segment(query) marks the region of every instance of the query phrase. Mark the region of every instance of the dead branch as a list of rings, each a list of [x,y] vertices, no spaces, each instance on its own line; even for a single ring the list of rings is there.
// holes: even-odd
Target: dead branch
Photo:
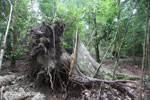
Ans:
[[[70,62],[70,66],[69,69],[70,67],[69,76],[72,74],[72,70],[77,58],[77,54],[78,44],[78,27],[76,30],[76,40],[73,54],[72,55]]]

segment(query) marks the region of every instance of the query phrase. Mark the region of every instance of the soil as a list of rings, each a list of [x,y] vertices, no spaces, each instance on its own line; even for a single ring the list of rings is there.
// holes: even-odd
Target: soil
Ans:
[[[120,66],[117,67],[117,73],[120,73],[129,75],[139,77],[141,77],[141,68],[142,58],[140,57],[136,57],[135,60],[135,65],[133,62],[133,58],[131,57],[127,57],[129,58],[124,58],[120,59]],[[115,69],[114,64],[114,60],[110,59],[106,60],[105,59],[103,66],[104,66],[109,69],[113,71]]]
[[[83,94],[80,93],[83,93],[85,91],[82,87],[74,86],[76,88],[70,88],[68,94],[68,98],[66,99],[64,97],[64,93],[61,88],[56,89],[53,91],[52,91],[50,86],[44,84],[40,84],[36,86],[35,86],[31,83],[34,83],[34,79],[32,80],[28,78],[27,79],[26,73],[28,72],[27,67],[29,67],[26,63],[26,61],[22,60],[18,60],[16,63],[16,67],[14,68],[10,68],[10,61],[8,61],[4,62],[2,68],[1,75],[11,75],[13,74],[21,78],[15,83],[16,88],[17,87],[21,87],[25,89],[25,91],[33,91],[42,93],[46,96],[46,100],[81,100],[87,100],[85,99],[81,99],[83,98]],[[136,63],[134,67],[133,64],[132,58],[127,58],[125,59],[120,59],[120,66],[117,70],[117,73],[121,73],[130,75],[140,77],[141,75],[141,71],[140,73],[141,67],[141,63],[138,62],[141,62],[141,58],[136,58]],[[105,90],[101,92],[103,95],[103,97],[99,98],[99,100],[112,100],[112,98],[117,98],[119,94],[120,96],[120,98],[123,98],[123,95],[121,93],[115,92],[117,90],[111,89],[110,90],[109,85],[105,85],[104,88],[100,88]],[[114,69],[113,64],[113,60],[109,59],[107,60],[105,60],[103,66],[104,66],[109,69],[113,71]],[[133,87],[137,88],[139,85],[139,81],[136,81],[136,84],[131,84],[136,86]],[[104,92],[108,93],[107,94],[108,95],[110,94],[109,98],[107,95],[107,98],[108,99],[105,99],[105,95],[106,95]],[[112,93],[116,95],[116,97],[112,97]],[[91,91],[98,91],[96,90],[92,88]],[[136,95],[140,95],[137,93],[139,92],[135,92]],[[121,99],[122,100],[131,100],[129,99]],[[119,99],[115,99],[115,100],[119,100]],[[136,90],[138,91],[138,89]],[[132,91],[134,91],[133,89]],[[36,77],[35,78],[36,80]]]

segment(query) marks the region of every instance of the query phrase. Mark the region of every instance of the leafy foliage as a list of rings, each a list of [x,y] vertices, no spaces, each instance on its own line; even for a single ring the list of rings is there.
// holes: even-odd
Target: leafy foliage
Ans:
[[[74,43],[75,34],[77,26],[79,29],[80,39],[85,43],[92,53],[94,53],[93,48],[94,48],[95,40],[97,41],[100,47],[100,51],[105,51],[110,43],[114,38],[114,33],[118,32],[117,38],[113,45],[114,50],[118,50],[123,38],[123,33],[127,30],[125,28],[131,12],[133,10],[134,14],[129,23],[128,30],[124,43],[121,50],[121,57],[131,56],[133,51],[132,48],[133,38],[133,27],[132,22],[136,23],[134,27],[135,33],[135,47],[136,47],[135,51],[138,56],[142,56],[142,51],[143,41],[145,29],[145,7],[148,7],[148,3],[146,0],[138,1],[137,5],[135,9],[133,9],[134,3],[135,5],[135,0],[124,0],[126,1],[121,0],[119,5],[119,0],[31,0],[33,1],[27,0],[14,0],[13,3],[14,7],[13,12],[13,20],[10,27],[9,32],[10,37],[7,43],[13,47],[13,34],[17,34],[18,47],[16,51],[8,50],[6,54],[7,58],[11,58],[13,54],[17,58],[22,55],[23,51],[22,47],[23,43],[23,38],[28,28],[39,23],[43,21],[50,21],[58,19],[62,19],[66,23],[64,35],[62,41],[62,43],[67,51],[72,52],[72,48]],[[7,18],[9,14],[9,5],[7,0],[1,0],[0,5],[0,39],[2,39],[4,34],[7,22]],[[97,25],[97,31],[98,33],[95,37],[94,32],[94,25],[93,20],[95,14]],[[16,28],[14,25],[15,22]]]

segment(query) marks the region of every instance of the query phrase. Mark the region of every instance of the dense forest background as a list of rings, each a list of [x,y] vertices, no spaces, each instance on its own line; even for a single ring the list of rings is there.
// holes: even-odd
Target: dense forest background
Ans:
[[[10,59],[12,68],[15,67],[16,60],[26,59],[26,51],[27,49],[24,43],[25,41],[30,42],[29,40],[24,37],[30,27],[36,26],[43,22],[51,22],[60,19],[65,23],[65,28],[63,36],[61,39],[61,42],[67,52],[72,53],[73,51],[73,47],[75,43],[75,35],[78,27],[79,39],[83,41],[86,47],[90,53],[96,60],[99,64],[104,58],[109,59],[116,55],[116,59],[131,57],[135,63],[134,68],[136,65],[136,61],[134,61],[136,57],[143,57],[142,68],[143,74],[145,73],[145,82],[149,81],[149,76],[147,77],[146,75],[149,75],[150,66],[150,48],[149,44],[150,40],[150,19],[149,21],[150,13],[150,0],[10,0],[13,6],[11,22],[10,23],[5,50],[5,54],[3,59],[3,63],[4,62]],[[2,45],[9,17],[10,11],[10,5],[9,0],[0,0],[0,40],[1,48],[3,48]],[[108,54],[104,57],[106,52]]]
[[[4,58],[4,60],[15,60],[24,58],[25,49],[23,47],[24,35],[30,27],[37,25],[43,21],[49,21],[56,20],[61,18],[66,24],[65,29],[64,36],[62,40],[62,43],[67,51],[71,53],[74,41],[75,33],[77,26],[79,29],[80,39],[83,41],[88,49],[97,60],[99,63],[103,55],[105,50],[108,48],[113,40],[109,53],[113,51],[118,51],[121,44],[120,57],[135,56],[143,56],[143,52],[144,36],[145,32],[150,29],[148,27],[146,30],[147,17],[149,14],[149,2],[145,0],[140,1],[132,0],[81,0],[83,1],[77,0],[20,0],[22,1],[16,0],[12,0],[13,5],[12,20],[10,25],[8,37],[7,42],[7,46]],[[0,34],[1,42],[4,36],[9,15],[10,7],[8,0],[1,0],[0,5]],[[108,54],[107,58],[112,57]]]

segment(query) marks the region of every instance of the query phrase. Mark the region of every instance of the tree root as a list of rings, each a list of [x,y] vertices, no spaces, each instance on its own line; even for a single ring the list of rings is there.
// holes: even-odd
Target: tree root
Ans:
[[[70,81],[74,83],[78,84],[84,87],[89,86],[91,86],[89,85],[96,83],[94,84],[99,83],[97,84],[103,83],[108,84],[113,88],[114,88],[124,94],[126,94],[133,100],[134,100],[134,97],[136,97],[127,90],[124,86],[124,85],[120,84],[122,83],[132,83],[135,81],[127,80],[117,80],[111,81],[107,80],[103,80],[95,78],[87,77],[75,76],[73,76],[69,78]]]
[[[25,100],[30,97],[32,96],[30,95],[25,95],[19,98],[13,100]]]

